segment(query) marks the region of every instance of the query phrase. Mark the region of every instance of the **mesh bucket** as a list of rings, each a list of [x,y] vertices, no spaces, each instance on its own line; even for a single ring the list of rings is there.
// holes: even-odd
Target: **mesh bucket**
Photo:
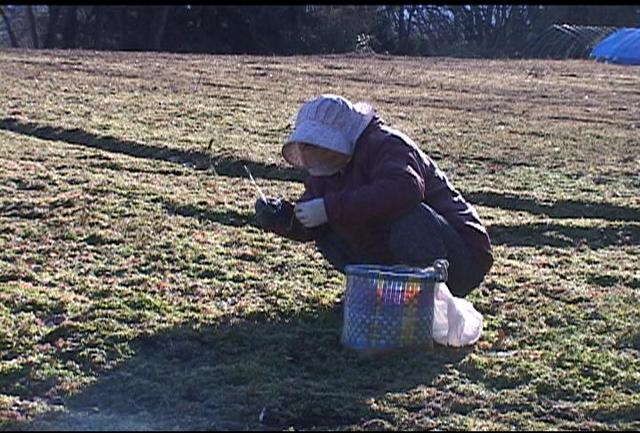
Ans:
[[[342,343],[345,347],[359,351],[382,351],[409,348],[433,348],[432,329],[435,286],[436,282],[447,281],[447,260],[437,260],[433,266],[425,269],[377,265],[348,265],[345,270],[347,278],[347,284],[343,317]]]

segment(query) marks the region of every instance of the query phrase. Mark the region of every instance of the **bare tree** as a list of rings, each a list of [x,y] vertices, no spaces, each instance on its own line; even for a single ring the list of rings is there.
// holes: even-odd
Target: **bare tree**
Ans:
[[[37,6],[0,6],[0,13],[12,46],[56,47],[71,48],[79,47],[105,49],[167,50],[242,53],[277,53],[284,54],[353,51],[358,39],[367,40],[376,51],[412,55],[521,56],[528,45],[553,24],[595,24],[615,26],[636,26],[640,16],[639,6],[596,7],[592,6],[505,5],[429,5],[404,5],[362,6],[336,5],[277,6],[215,6],[211,5],[99,6],[49,5],[46,13]]]
[[[442,54],[450,47],[458,43],[460,38],[459,34],[453,25],[453,16],[447,7],[436,5],[419,5],[416,17],[416,30],[422,46],[420,50],[421,54]]]
[[[78,6],[73,5],[71,6],[66,6],[66,15],[64,23],[62,30],[63,38],[63,42],[64,48],[75,48],[76,44],[77,31],[78,27],[78,19],[77,14]]]
[[[403,54],[407,54],[411,52],[410,41],[416,15],[419,10],[419,6],[415,5],[410,5],[408,6],[402,5],[400,6],[385,6],[383,12],[391,23],[397,36],[397,42],[396,51]]]
[[[32,6],[28,5],[26,8],[31,36],[32,42],[35,49],[39,48],[39,42],[38,38],[36,22]]]
[[[56,36],[57,27],[58,19],[60,15],[61,6],[53,5],[48,5],[48,13],[49,17],[48,21],[47,30],[43,46],[45,48],[53,48]]]
[[[151,49],[156,51],[160,50],[162,41],[164,35],[167,19],[172,6],[158,6],[154,8],[153,13],[153,19],[149,37],[148,45],[147,46]]]
[[[1,5],[0,8],[0,15],[2,15],[2,17],[5,23],[12,47],[17,49],[18,45],[14,32],[13,32],[10,20],[8,16],[5,12],[3,7]]]

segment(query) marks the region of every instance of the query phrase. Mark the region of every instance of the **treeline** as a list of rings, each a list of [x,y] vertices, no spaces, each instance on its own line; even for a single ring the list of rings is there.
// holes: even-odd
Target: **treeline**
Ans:
[[[527,45],[552,24],[623,27],[640,27],[640,6],[466,5],[363,5],[329,6],[325,5],[253,6],[186,5],[133,6],[73,5],[0,5],[0,44],[11,47],[116,50],[142,50],[230,54],[275,54],[279,55],[357,52],[371,52],[410,55],[445,55],[491,57],[521,57]]]

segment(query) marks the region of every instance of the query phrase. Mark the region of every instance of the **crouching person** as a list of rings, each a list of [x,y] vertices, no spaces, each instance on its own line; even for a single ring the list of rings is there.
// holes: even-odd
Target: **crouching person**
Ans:
[[[464,297],[482,282],[493,263],[490,239],[474,207],[465,200],[434,162],[406,135],[386,125],[367,103],[353,104],[343,97],[326,94],[304,103],[298,113],[294,130],[282,148],[283,157],[291,164],[306,170],[305,191],[295,204],[283,199],[258,199],[255,205],[256,219],[263,229],[297,241],[314,241],[319,250],[332,266],[344,273],[347,264],[377,264],[428,267],[437,259],[444,258],[449,261],[448,286],[454,295]]]

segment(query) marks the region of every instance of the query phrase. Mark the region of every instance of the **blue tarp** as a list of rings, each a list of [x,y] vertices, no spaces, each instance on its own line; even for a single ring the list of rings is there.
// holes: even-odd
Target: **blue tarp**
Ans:
[[[607,37],[594,47],[591,53],[591,57],[607,62],[612,63],[632,65],[640,65],[640,28],[622,28]]]

